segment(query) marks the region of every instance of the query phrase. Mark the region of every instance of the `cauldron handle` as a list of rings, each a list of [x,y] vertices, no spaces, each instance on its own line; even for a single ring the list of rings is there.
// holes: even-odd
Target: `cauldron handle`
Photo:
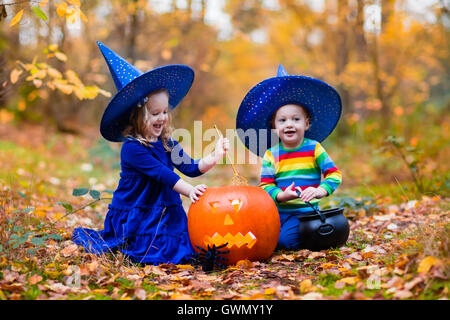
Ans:
[[[319,211],[321,210],[317,210],[310,202],[304,202],[306,203],[313,209],[315,213],[319,215],[321,222],[324,223],[326,219],[326,217]],[[301,191],[297,189],[295,190],[298,196],[299,198],[301,194]]]

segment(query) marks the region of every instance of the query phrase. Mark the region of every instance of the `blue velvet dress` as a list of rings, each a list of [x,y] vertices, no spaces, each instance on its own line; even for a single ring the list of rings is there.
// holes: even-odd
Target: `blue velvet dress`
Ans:
[[[115,191],[104,222],[104,229],[100,231],[84,228],[75,228],[72,238],[75,243],[82,246],[89,252],[97,254],[112,252],[119,250],[129,257],[133,262],[154,264],[167,263],[177,264],[186,262],[194,252],[190,242],[187,227],[187,218],[179,193],[175,192],[172,188],[180,178],[174,171],[174,167],[187,176],[194,177],[201,175],[198,166],[198,162],[190,158],[176,141],[171,141],[172,152],[167,152],[160,139],[149,147],[144,146],[134,139],[127,139],[123,144],[121,151],[121,169],[119,185]]]

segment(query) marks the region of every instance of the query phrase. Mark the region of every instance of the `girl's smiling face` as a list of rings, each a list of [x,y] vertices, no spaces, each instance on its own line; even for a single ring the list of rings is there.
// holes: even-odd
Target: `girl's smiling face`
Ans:
[[[152,139],[157,139],[161,134],[164,127],[168,122],[168,115],[169,107],[168,100],[169,98],[167,92],[156,92],[158,93],[151,94],[145,106],[147,108],[146,127],[146,136]]]
[[[302,144],[305,132],[309,129],[310,126],[308,117],[305,110],[301,106],[293,104],[289,104],[281,107],[277,110],[275,116],[273,124],[282,143],[283,147],[290,149],[296,148]]]

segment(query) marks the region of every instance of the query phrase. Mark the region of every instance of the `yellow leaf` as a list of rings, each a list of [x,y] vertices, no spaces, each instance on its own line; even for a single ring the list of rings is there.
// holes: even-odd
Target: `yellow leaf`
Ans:
[[[94,293],[100,294],[104,295],[108,293],[108,289],[95,289],[91,291]]]
[[[94,99],[98,94],[98,92],[96,88],[95,87],[87,86],[85,87],[84,88],[84,98],[89,99]]]
[[[421,260],[418,267],[418,272],[421,273],[427,273],[431,268],[431,267],[440,265],[443,263],[437,258],[432,256],[428,256]]]
[[[12,84],[16,83],[18,80],[20,76],[23,72],[22,70],[18,69],[13,69],[11,72],[10,76],[10,80]]]
[[[61,4],[54,4],[57,8],[57,12],[58,16],[63,17],[66,13],[66,9],[67,11],[68,6],[66,2],[62,2]]]
[[[336,264],[330,263],[323,263],[321,266],[322,268],[326,270],[327,269],[333,268],[337,266]]]
[[[338,280],[341,281],[347,284],[352,285],[356,283],[359,279],[358,277],[348,277]]]
[[[176,265],[176,266],[178,269],[182,269],[195,270],[193,266],[191,265]]]
[[[64,53],[60,52],[55,52],[55,55],[58,60],[65,62],[67,61],[67,57]]]
[[[76,22],[77,18],[79,15],[77,10],[73,8],[70,8],[66,10],[66,19],[67,23],[72,24]]]
[[[22,10],[21,10],[16,14],[12,20],[9,25],[11,27],[18,23],[22,18],[24,10],[23,8]]]
[[[67,2],[74,6],[79,7],[81,6],[80,1],[78,0],[66,0]]]
[[[56,44],[50,44],[48,47],[49,50],[53,51],[57,51],[58,49],[58,45]]]
[[[276,289],[274,288],[266,288],[264,294],[267,295],[274,295],[276,293]]]
[[[313,282],[309,279],[305,279],[307,280],[303,280],[300,284],[300,290],[302,294],[305,293],[309,292],[313,288],[312,283]]]

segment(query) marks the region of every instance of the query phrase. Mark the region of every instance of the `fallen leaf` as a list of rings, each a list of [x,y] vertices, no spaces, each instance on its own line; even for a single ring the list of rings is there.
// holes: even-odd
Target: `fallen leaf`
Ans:
[[[73,245],[70,245],[61,250],[61,252],[60,252],[64,257],[68,257],[75,254],[76,253],[78,253],[78,246],[75,244],[71,244]]]
[[[136,288],[134,292],[134,295],[140,300],[145,300],[146,298],[146,291],[144,289],[140,288]]]
[[[179,269],[185,270],[186,269],[191,270],[195,270],[195,268],[191,265],[177,265],[175,266]]]
[[[432,256],[428,256],[426,257],[420,261],[417,272],[418,271],[420,273],[426,273],[434,266],[438,266],[442,265],[442,262],[437,258]]]
[[[16,283],[14,283],[10,285],[8,284],[0,284],[0,289],[12,292],[16,292],[16,293],[24,291],[24,286],[23,288],[22,284]]]
[[[249,269],[253,267],[253,266],[252,262],[246,259],[244,260],[240,260],[236,263],[236,267],[242,270],[245,269]]]
[[[303,294],[308,292],[311,291],[313,287],[312,282],[310,279],[305,279],[307,280],[303,280],[300,284],[300,292]]]
[[[323,295],[321,293],[317,292],[310,292],[300,297],[301,300],[315,300],[322,299],[323,297]]]
[[[37,274],[35,274],[33,275],[28,278],[28,282],[32,285],[36,284],[43,280],[43,277]]]
[[[174,293],[176,294],[171,295],[169,299],[172,300],[193,300],[192,296],[184,294],[180,294]]]
[[[419,276],[410,281],[405,284],[404,287],[405,290],[410,290],[416,286],[418,284],[424,281],[424,278],[423,278]]]
[[[274,295],[276,293],[276,289],[274,288],[266,288],[264,294],[267,295]]]
[[[356,283],[359,279],[359,278],[355,276],[356,277],[349,277],[343,278],[339,280],[335,283],[335,288],[337,289],[341,289],[347,285],[352,285],[356,284]]]
[[[414,295],[408,290],[398,290],[400,291],[395,291],[394,296],[394,298],[402,299],[406,299],[411,297]]]
[[[321,252],[313,252],[309,254],[308,259],[313,259],[321,257],[325,257],[326,255],[325,253]]]
[[[360,261],[363,259],[359,253],[357,252],[353,252],[353,253],[349,255],[349,258]],[[351,264],[353,263],[351,262],[350,262]]]

